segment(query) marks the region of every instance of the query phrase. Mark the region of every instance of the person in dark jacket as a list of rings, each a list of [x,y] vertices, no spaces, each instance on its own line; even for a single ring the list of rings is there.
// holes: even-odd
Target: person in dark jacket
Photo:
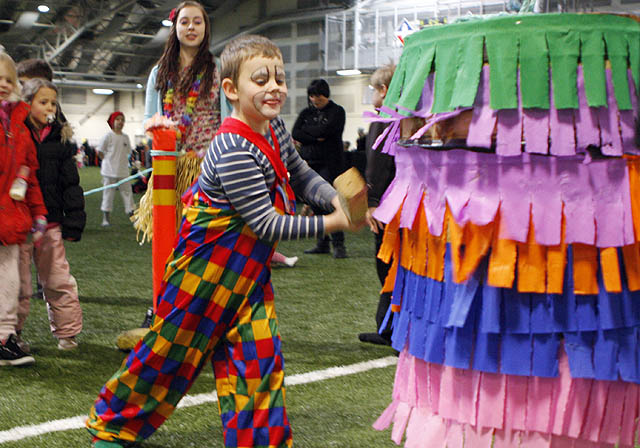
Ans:
[[[329,99],[330,95],[330,89],[328,83],[323,79],[316,79],[311,82],[307,89],[309,106],[301,111],[295,123],[292,133],[293,138],[301,144],[300,154],[310,167],[330,183],[345,170],[345,160],[342,139],[346,116],[344,109]],[[336,232],[329,235],[319,236],[315,247],[304,252],[306,253],[315,254],[330,253],[329,241],[333,246],[333,257],[338,258],[347,258],[343,232]],[[315,215],[326,215],[328,211],[311,207]]]
[[[388,123],[372,122],[366,137],[365,146],[367,160],[365,174],[368,190],[368,202],[367,223],[374,234],[377,274],[382,285],[384,283],[392,262],[386,263],[377,257],[382,242],[385,225],[371,216],[378,206],[381,198],[395,176],[395,165],[393,156],[381,152],[385,142],[380,143],[377,148],[373,148],[376,141],[388,125]],[[385,345],[391,345],[393,312],[387,322],[383,327],[384,320],[391,302],[391,292],[384,292],[380,295],[376,315],[377,332],[359,334],[359,339],[363,342]],[[380,108],[386,95],[388,87],[396,67],[392,63],[379,68],[372,74],[370,83],[373,88],[373,104],[376,109]]]
[[[76,281],[70,272],[63,241],[80,241],[86,222],[83,191],[79,184],[79,176],[75,160],[76,146],[70,140],[72,133],[70,126],[58,119],[57,89],[53,83],[42,78],[33,78],[23,85],[23,97],[31,106],[30,114],[25,122],[36,146],[39,168],[36,174],[40,184],[47,212],[47,229],[41,243],[35,246],[29,243],[22,244],[20,251],[20,266],[21,288],[17,331],[23,328],[29,309],[29,299],[32,294],[30,265],[32,257],[47,301],[52,332],[58,340],[58,349],[69,350],[78,347],[74,337],[82,330],[82,313],[79,301]]]

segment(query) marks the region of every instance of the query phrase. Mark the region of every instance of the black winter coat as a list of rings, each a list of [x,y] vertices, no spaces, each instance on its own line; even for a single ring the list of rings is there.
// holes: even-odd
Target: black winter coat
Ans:
[[[303,145],[299,155],[316,171],[327,167],[330,177],[330,182],[345,170],[345,161],[342,135],[345,125],[346,115],[343,108],[330,100],[323,109],[318,109],[312,106],[307,107],[299,114],[292,131],[292,137]],[[321,137],[324,141],[318,141]]]
[[[79,176],[76,161],[74,157],[77,151],[76,146],[70,142],[63,143],[61,133],[64,126],[55,121],[50,132],[41,143],[37,137],[38,132],[28,117],[25,122],[31,133],[32,138],[36,146],[39,169],[36,174],[38,179],[48,213],[47,217],[48,223],[60,223],[62,231],[62,238],[79,242],[86,223],[86,214],[84,210],[84,194],[79,182]]]

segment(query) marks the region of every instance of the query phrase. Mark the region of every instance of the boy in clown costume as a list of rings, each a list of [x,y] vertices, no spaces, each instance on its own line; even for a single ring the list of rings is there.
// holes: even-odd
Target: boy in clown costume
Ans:
[[[91,411],[87,424],[95,448],[118,447],[145,440],[168,418],[206,363],[213,362],[225,447],[291,447],[292,437],[285,407],[283,360],[270,275],[270,261],[278,240],[313,236],[349,228],[349,223],[339,204],[336,192],[299,157],[279,115],[287,94],[282,56],[278,48],[265,37],[246,35],[229,42],[221,56],[222,88],[233,106],[233,115],[224,121],[204,159],[200,176],[183,197],[183,220],[172,254],[168,260],[160,292],[156,316],[148,334],[141,340],[120,369],[103,387]],[[295,192],[304,199],[333,212],[324,216],[309,217],[295,216]]]

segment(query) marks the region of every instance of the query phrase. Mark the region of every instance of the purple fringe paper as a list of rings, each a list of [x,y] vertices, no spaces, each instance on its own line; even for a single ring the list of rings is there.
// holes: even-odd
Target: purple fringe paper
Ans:
[[[463,226],[468,222],[478,225],[485,225],[493,221],[499,209],[501,218],[500,237],[526,243],[531,220],[534,224],[536,241],[543,245],[556,245],[560,243],[563,212],[565,217],[565,243],[580,243],[605,247],[619,247],[635,243],[632,218],[628,171],[625,159],[617,158],[594,160],[588,164],[583,163],[581,156],[559,158],[528,154],[516,158],[460,150],[440,151],[427,151],[418,147],[408,147],[398,151],[395,156],[396,176],[385,193],[374,215],[379,220],[389,223],[402,205],[400,227],[411,229],[422,197],[430,234],[441,235],[447,204],[457,224]]]
[[[518,109],[507,109],[496,111],[490,108],[490,91],[489,66],[485,65],[482,69],[466,141],[467,147],[492,148],[494,131],[496,135],[496,154],[503,156],[513,156],[522,154],[521,141],[525,141],[524,152],[532,154],[550,154],[556,156],[571,156],[584,153],[588,146],[601,147],[605,156],[620,156],[624,153],[640,154],[635,142],[635,119],[638,115],[638,100],[631,70],[628,71],[629,90],[631,94],[632,110],[619,110],[614,93],[611,70],[606,70],[607,107],[589,108],[586,99],[583,68],[579,65],[577,71],[578,109],[556,109],[553,100],[553,87],[550,74],[550,109],[522,109],[520,100]],[[416,111],[404,111],[412,116],[424,118],[428,123],[414,138],[421,136],[432,124],[450,117],[451,112],[444,114],[434,114],[430,112],[433,101],[433,73],[427,79]],[[380,110],[392,117],[378,117],[380,121],[397,121],[407,117],[388,107]],[[383,152],[396,153],[395,145],[387,138]],[[399,138],[399,126],[395,126],[389,133],[389,137]],[[367,119],[377,119],[367,115]],[[518,85],[519,98],[521,93]]]

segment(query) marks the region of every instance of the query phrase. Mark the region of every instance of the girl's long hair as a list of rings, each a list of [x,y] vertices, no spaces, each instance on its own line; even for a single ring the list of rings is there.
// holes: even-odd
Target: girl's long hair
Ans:
[[[209,93],[212,87],[215,68],[215,63],[213,55],[209,50],[210,32],[210,20],[203,6],[196,1],[186,0],[179,4],[176,8],[168,39],[161,57],[158,63],[158,72],[155,87],[161,94],[163,99],[168,89],[168,82],[171,81],[176,91],[183,95],[187,95],[199,73],[203,74],[198,98],[205,98]],[[188,6],[198,7],[202,12],[205,23],[205,35],[191,66],[187,68],[186,76],[179,80],[179,63],[180,43],[177,37],[176,27],[179,14],[182,9]]]

